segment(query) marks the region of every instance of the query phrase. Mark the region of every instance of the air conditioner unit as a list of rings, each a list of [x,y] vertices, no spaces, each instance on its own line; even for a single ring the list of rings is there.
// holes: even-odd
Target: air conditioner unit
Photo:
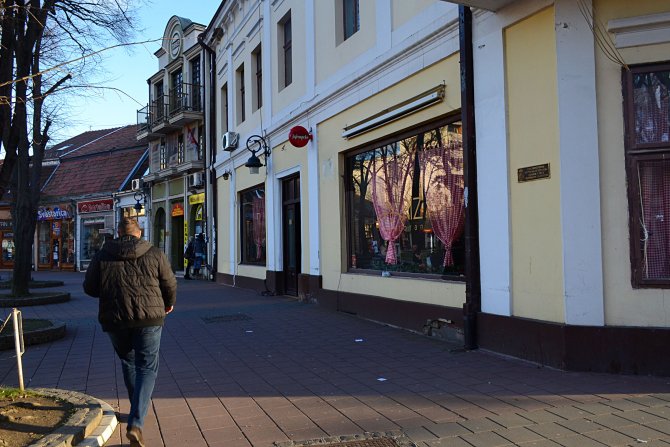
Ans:
[[[204,173],[200,172],[197,173],[191,174],[190,174],[188,178],[188,186],[191,188],[196,188],[203,187],[205,183],[205,177]]]
[[[222,137],[222,142],[223,150],[231,152],[235,150],[238,146],[239,134],[235,132],[225,132]]]
[[[136,190],[140,190],[142,187],[142,180],[140,179],[133,179],[131,183],[131,189],[135,191]]]

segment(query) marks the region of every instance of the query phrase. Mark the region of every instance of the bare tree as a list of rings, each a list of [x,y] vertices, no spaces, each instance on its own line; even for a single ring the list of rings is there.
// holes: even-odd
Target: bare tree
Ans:
[[[134,27],[132,0],[0,0],[0,129],[5,158],[0,171],[0,198],[4,195],[12,179],[12,214],[15,237],[15,253],[12,292],[15,296],[24,296],[28,294],[32,256],[32,245],[37,219],[42,162],[53,119],[53,109],[47,105],[48,101],[64,87],[72,77],[79,77],[87,64],[95,63],[95,55],[99,49],[109,46],[110,38],[119,43],[127,42]]]

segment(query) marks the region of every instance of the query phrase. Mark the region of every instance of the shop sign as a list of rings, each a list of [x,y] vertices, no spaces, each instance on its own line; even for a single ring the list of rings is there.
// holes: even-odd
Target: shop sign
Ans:
[[[204,203],[205,197],[205,193],[200,193],[198,194],[190,195],[189,198],[189,204],[192,205],[202,203]]]
[[[99,200],[84,202],[79,202],[77,206],[78,206],[78,212],[84,214],[84,213],[105,212],[113,210],[113,199],[103,199]]]
[[[184,208],[182,203],[177,203],[173,205],[171,215],[173,217],[183,216],[184,214]]]
[[[288,139],[291,144],[296,147],[305,147],[312,138],[312,134],[305,128],[301,126],[296,126],[290,129]]]
[[[11,229],[12,227],[12,221],[10,220],[0,220],[0,230],[5,229]]]
[[[56,206],[52,208],[44,208],[42,207],[38,208],[38,221],[50,220],[63,219],[68,219],[72,218],[71,213],[66,209],[60,208]]]

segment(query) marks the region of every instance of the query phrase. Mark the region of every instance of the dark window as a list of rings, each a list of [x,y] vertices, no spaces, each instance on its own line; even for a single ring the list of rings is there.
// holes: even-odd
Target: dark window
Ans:
[[[348,39],[350,37],[359,30],[360,26],[359,7],[359,0],[343,0],[343,18],[344,40]]]
[[[630,219],[630,230],[631,256],[633,285],[637,287],[670,287],[670,120],[669,116],[670,102],[670,63],[633,67],[623,75],[626,125],[626,157]]]
[[[162,81],[155,84],[155,94],[153,115],[155,116],[155,121],[161,121],[165,114],[165,100],[164,96],[165,94],[164,85]]]
[[[460,121],[438,127],[409,133],[402,137],[362,149],[347,157],[346,165],[348,238],[349,252],[348,266],[350,270],[367,271],[388,271],[396,274],[445,275],[449,277],[464,277],[464,173],[462,138]]]
[[[221,98],[222,110],[221,117],[222,131],[224,132],[228,131],[229,127],[228,120],[228,111],[229,113],[228,106],[229,108],[228,101],[228,91],[227,84],[224,84],[221,90]]]
[[[256,90],[255,93],[255,109],[257,110],[262,107],[262,56],[261,49],[260,45],[259,45],[253,55],[255,63]]]
[[[191,95],[192,106],[193,110],[198,111],[202,110],[202,103],[201,72],[201,68],[200,57],[198,56],[191,60],[191,87],[192,91],[190,97]]]
[[[265,193],[263,186],[258,186],[240,193],[241,237],[241,263],[246,264],[265,265],[266,259]]]
[[[282,87],[286,87],[292,83],[292,29],[290,11],[285,17],[280,24],[281,28],[282,56],[283,73],[282,71],[283,78],[281,84]]]
[[[182,110],[184,106],[183,83],[183,74],[181,69],[171,74],[171,91],[169,108],[171,113],[173,113]]]
[[[239,89],[238,102],[238,106],[239,116],[238,123],[244,122],[246,118],[245,103],[245,87],[244,64],[238,70],[237,74]]]

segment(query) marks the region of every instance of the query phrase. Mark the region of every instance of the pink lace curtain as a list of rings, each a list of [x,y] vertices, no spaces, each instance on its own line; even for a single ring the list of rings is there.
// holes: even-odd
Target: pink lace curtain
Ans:
[[[388,264],[398,264],[395,248],[395,242],[403,232],[408,216],[409,199],[407,192],[413,161],[413,151],[404,152],[399,155],[392,144],[381,149],[381,157],[374,157],[373,164],[372,193],[373,204],[379,226],[379,230],[382,237],[387,243],[387,249],[385,261]]]
[[[265,234],[265,202],[263,197],[254,196],[252,200],[253,228],[253,236],[256,247],[256,259],[261,260],[262,258],[262,248],[265,244],[266,235]]]
[[[660,77],[668,77],[666,73],[649,73],[640,76],[638,79],[641,85],[635,89],[635,130],[637,143],[653,143],[666,142],[670,141],[670,117],[669,115],[670,103],[668,86],[661,81]]]
[[[640,222],[642,226],[643,273],[644,279],[666,279],[670,277],[670,160],[641,162],[638,167],[638,173],[640,184],[641,213]]]
[[[643,264],[642,271],[644,279],[666,279],[670,277],[670,160],[665,160],[639,161],[637,169],[640,205],[641,243]],[[647,73],[636,75],[634,97],[635,111],[635,135],[637,143],[668,143],[670,139],[670,94],[668,86],[670,82],[670,74],[666,72]]]
[[[460,236],[464,226],[464,188],[463,165],[463,150],[461,141],[452,140],[439,146],[422,151],[420,160],[422,168],[427,212],[431,225],[436,236],[445,245],[445,255],[443,261],[443,266],[453,266],[453,257],[451,251],[453,242]]]

